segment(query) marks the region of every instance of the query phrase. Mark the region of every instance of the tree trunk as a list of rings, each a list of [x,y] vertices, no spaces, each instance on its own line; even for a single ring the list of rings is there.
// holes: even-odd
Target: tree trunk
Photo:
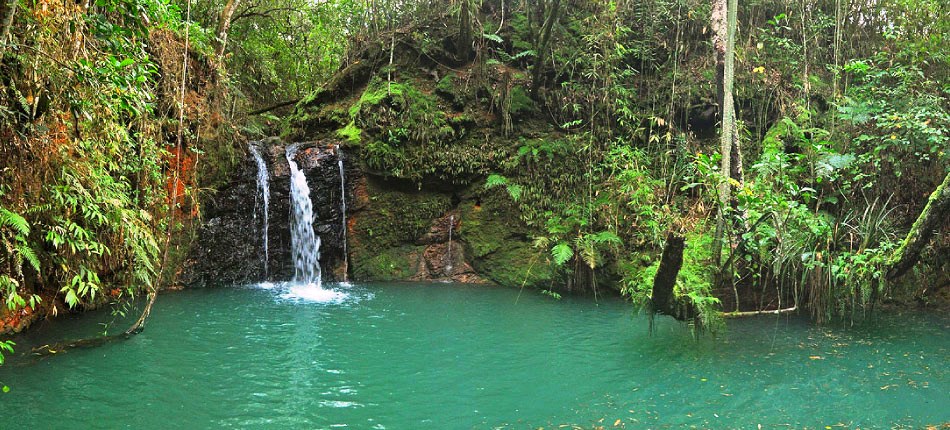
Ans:
[[[456,49],[456,56],[461,63],[467,63],[471,58],[473,39],[472,12],[471,11],[471,0],[462,0],[459,17],[460,23],[459,32]]]
[[[220,15],[217,31],[216,34],[219,42],[217,53],[219,57],[223,57],[226,49],[228,31],[230,29],[232,18],[240,3],[240,0],[228,0],[223,9]]]
[[[539,42],[537,46],[537,60],[533,69],[532,84],[531,90],[533,95],[537,98],[537,93],[540,87],[542,71],[544,67],[546,59],[547,48],[550,41],[552,30],[556,22],[559,18],[559,12],[560,0],[553,0],[550,10],[543,24],[539,38]]]
[[[717,84],[717,100],[720,106],[721,130],[721,172],[725,177],[719,184],[720,215],[717,224],[713,253],[714,262],[719,265],[725,240],[727,221],[724,216],[726,208],[737,208],[736,203],[732,197],[730,182],[734,181],[739,184],[745,182],[742,165],[741,149],[739,145],[734,96],[735,43],[737,27],[737,0],[729,0],[727,5],[725,0],[714,0],[711,17],[711,24],[713,28],[713,44],[716,52]],[[735,229],[740,232],[745,225],[745,216],[740,212],[734,220]]]
[[[685,242],[684,238],[673,233],[669,233],[654,280],[651,297],[653,311],[672,316],[678,319],[682,317],[676,310],[676,305],[674,297],[674,289],[677,277],[683,262],[683,255],[685,248]]]
[[[7,47],[7,41],[9,38],[16,11],[18,4],[18,0],[8,0],[0,12],[0,18],[2,18],[2,29],[0,29],[0,62],[2,59]]]
[[[930,196],[927,204],[913,225],[900,246],[895,252],[890,260],[888,271],[886,276],[889,281],[893,281],[901,277],[916,264],[923,250],[943,223],[950,217],[950,173],[948,173],[942,182]]]

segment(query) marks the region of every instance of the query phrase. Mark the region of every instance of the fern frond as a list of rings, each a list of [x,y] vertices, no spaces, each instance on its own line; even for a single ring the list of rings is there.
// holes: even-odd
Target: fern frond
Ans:
[[[19,255],[27,262],[38,272],[40,271],[40,262],[38,257],[34,250],[31,247],[24,243],[16,245],[16,250]]]
[[[0,208],[0,227],[9,227],[14,229],[19,235],[28,236],[30,231],[30,227],[29,224],[24,217],[14,212],[8,210],[4,208]]]

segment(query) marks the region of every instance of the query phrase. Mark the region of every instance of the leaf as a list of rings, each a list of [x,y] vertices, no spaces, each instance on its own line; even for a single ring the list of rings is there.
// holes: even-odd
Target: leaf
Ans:
[[[74,308],[79,302],[79,300],[74,289],[67,289],[65,298],[65,302],[71,307],[69,308]]]
[[[553,247],[551,251],[554,261],[556,265],[562,265],[568,261],[573,257],[574,253],[572,248],[568,244],[564,243],[559,243]]]
[[[483,38],[493,41],[497,43],[503,43],[503,40],[499,35],[495,34],[482,34]]]
[[[510,60],[513,61],[518,60],[524,57],[535,56],[535,53],[536,54],[534,50],[525,50],[511,57]]]

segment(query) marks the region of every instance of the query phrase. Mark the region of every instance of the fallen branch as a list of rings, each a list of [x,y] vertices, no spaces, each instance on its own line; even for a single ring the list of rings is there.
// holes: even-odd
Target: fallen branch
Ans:
[[[264,108],[253,111],[246,113],[250,116],[257,115],[275,110],[284,107],[292,105],[297,103],[302,99],[295,99],[276,104],[269,107]]]
[[[797,306],[793,306],[793,307],[781,309],[771,310],[748,311],[738,312],[740,311],[730,312],[725,312],[721,314],[725,318],[731,318],[746,317],[762,315],[778,315],[790,313],[797,311]]]
[[[56,343],[52,345],[48,344],[32,348],[30,353],[37,356],[44,356],[58,354],[76,348],[97,347],[115,341],[127,339],[141,332],[144,328],[144,323],[148,317],[157,296],[156,292],[149,293],[149,299],[142,313],[136,321],[126,330],[118,334],[89,338],[70,340]]]

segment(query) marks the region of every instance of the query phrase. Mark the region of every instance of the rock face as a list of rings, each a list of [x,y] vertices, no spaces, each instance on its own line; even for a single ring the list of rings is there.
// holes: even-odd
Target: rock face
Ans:
[[[294,271],[290,248],[290,171],[285,154],[287,144],[277,139],[268,139],[259,143],[258,149],[267,167],[270,190],[268,213],[269,218],[267,275],[265,277],[263,203],[257,185],[257,165],[250,155],[241,163],[230,183],[218,192],[204,207],[204,222],[190,251],[178,280],[181,285],[189,287],[220,286],[267,281],[286,281],[292,279]],[[336,144],[330,140],[303,143],[295,156],[295,161],[306,176],[314,209],[314,230],[321,239],[321,265],[325,282],[342,279],[343,255],[343,224],[341,204],[341,191]],[[348,168],[347,176],[357,177],[357,171]]]
[[[451,192],[427,192],[377,178],[361,171],[358,160],[344,156],[345,189],[348,208],[348,265],[344,260],[343,216],[338,141],[332,139],[302,143],[294,159],[306,176],[314,209],[314,231],[321,238],[320,261],[325,283],[347,279],[366,281],[379,280],[447,280],[472,283],[487,282],[478,275],[466,256],[468,247],[462,238],[463,214],[453,209]],[[255,144],[267,167],[270,191],[268,213],[268,257],[265,277],[263,201],[257,186],[257,164],[249,154],[236,171],[231,182],[204,205],[204,220],[178,278],[178,284],[185,287],[225,286],[266,281],[277,282],[291,280],[295,271],[291,260],[290,215],[290,169],[285,156],[286,142],[271,138]]]

